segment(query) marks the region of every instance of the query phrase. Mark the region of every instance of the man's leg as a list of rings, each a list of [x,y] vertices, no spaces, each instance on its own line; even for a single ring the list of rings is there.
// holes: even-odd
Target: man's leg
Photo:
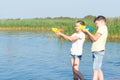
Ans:
[[[98,67],[98,57],[96,53],[93,53],[93,80],[98,80],[98,74],[99,70],[97,69]]]
[[[93,73],[93,80],[98,80],[98,70],[94,70]]]
[[[104,80],[104,78],[102,70],[101,71],[102,63],[104,54],[104,50],[103,52],[100,52],[99,59],[99,64],[100,70],[99,68],[98,74],[99,80]]]
[[[103,52],[99,52],[93,53],[93,71],[94,69],[93,74],[93,80],[104,80],[103,74],[101,70],[102,63],[104,52],[103,50]]]
[[[98,73],[99,79],[100,80],[104,80],[104,78],[102,70],[100,69]]]
[[[99,70],[94,70],[93,76],[93,80],[104,80],[104,78],[102,70],[101,69]]]

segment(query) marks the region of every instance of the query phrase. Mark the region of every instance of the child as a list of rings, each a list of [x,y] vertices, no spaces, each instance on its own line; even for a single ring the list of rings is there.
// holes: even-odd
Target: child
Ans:
[[[74,80],[78,80],[79,77],[81,79],[79,80],[84,80],[84,78],[80,72],[79,73],[79,68],[80,62],[82,55],[83,44],[85,40],[85,34],[81,31],[80,26],[80,25],[84,25],[86,24],[82,21],[77,21],[76,24],[76,28],[75,26],[76,34],[75,32],[72,36],[68,36],[60,32],[57,32],[56,35],[61,37],[65,39],[66,40],[68,40],[72,42],[71,55],[70,54],[71,58],[71,63],[74,76]]]
[[[88,30],[84,29],[82,31],[86,33],[90,38],[93,42],[92,47],[93,61],[93,80],[104,80],[103,73],[101,69],[102,64],[102,60],[105,52],[105,46],[108,33],[107,27],[106,24],[106,18],[103,16],[99,16],[97,17],[96,17],[94,21],[96,25],[98,28],[98,29],[95,35],[91,34]]]

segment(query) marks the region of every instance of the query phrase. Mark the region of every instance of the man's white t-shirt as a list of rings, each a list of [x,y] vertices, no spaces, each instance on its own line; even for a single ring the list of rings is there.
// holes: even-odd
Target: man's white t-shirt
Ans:
[[[105,46],[107,37],[108,35],[108,31],[107,26],[102,26],[98,28],[97,33],[100,33],[102,35],[100,37],[97,41],[93,42],[92,47],[92,52],[97,51],[105,50]]]
[[[74,33],[71,37],[77,36],[78,38],[79,36],[79,39],[75,41],[72,42],[71,54],[74,55],[82,55],[83,45],[83,44],[85,40],[85,34],[82,32],[78,33]]]

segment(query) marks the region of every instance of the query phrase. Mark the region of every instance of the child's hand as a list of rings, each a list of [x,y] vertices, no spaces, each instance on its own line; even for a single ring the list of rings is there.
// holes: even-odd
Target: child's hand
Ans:
[[[61,36],[61,32],[56,32],[56,34],[59,38]]]

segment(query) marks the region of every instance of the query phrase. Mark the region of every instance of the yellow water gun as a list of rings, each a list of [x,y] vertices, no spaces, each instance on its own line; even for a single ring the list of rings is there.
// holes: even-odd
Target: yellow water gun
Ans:
[[[52,31],[56,33],[59,32],[63,32],[64,30],[63,29],[53,28],[52,27]]]

